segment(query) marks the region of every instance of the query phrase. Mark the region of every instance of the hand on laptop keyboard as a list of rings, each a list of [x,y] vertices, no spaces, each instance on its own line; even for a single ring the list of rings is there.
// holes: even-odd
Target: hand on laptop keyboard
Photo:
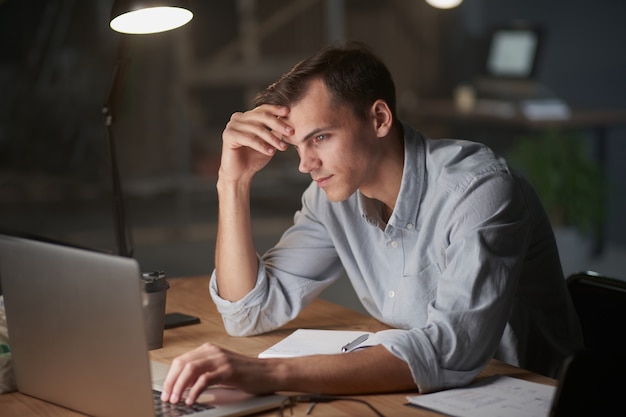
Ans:
[[[153,397],[156,414],[157,417],[177,417],[192,414],[201,411],[210,409],[215,407],[208,404],[195,403],[191,405],[187,405],[182,401],[175,404],[161,401],[159,391],[153,390]]]

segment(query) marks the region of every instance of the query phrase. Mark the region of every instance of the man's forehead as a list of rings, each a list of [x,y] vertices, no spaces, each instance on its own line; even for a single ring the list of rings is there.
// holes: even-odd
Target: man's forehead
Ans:
[[[304,88],[304,92],[300,95],[298,99],[290,104],[289,105],[290,108],[308,107],[311,105],[330,105],[333,101],[332,94],[322,79],[313,79],[306,84]]]

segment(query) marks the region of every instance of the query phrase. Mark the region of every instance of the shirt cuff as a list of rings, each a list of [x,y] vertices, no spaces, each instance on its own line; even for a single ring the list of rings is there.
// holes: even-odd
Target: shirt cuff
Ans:
[[[222,317],[225,328],[230,335],[241,336],[256,334],[263,331],[256,327],[256,322],[250,319],[251,317],[250,311],[259,309],[263,301],[264,294],[266,293],[267,279],[263,264],[259,262],[259,269],[256,282],[254,287],[250,292],[240,299],[236,301],[230,301],[223,298],[219,295],[215,269],[212,273],[209,285],[209,291],[212,299]]]

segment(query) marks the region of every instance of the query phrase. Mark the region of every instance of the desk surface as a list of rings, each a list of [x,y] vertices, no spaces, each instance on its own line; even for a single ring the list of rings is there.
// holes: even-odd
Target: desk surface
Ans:
[[[233,337],[226,334],[220,317],[208,294],[208,278],[204,277],[171,279],[170,286],[167,297],[167,312],[182,312],[200,317],[201,324],[166,330],[164,334],[164,347],[150,352],[151,359],[169,363],[175,357],[207,341],[241,353],[255,356],[262,351],[280,340],[298,328],[334,329],[379,331],[389,327],[368,316],[323,300],[316,300],[301,313],[295,320],[278,330],[264,335],[249,337]],[[74,412],[19,393],[0,395],[0,410],[3,417],[45,416],[50,417],[74,417],[82,415]],[[433,412],[406,406],[406,396],[415,394],[406,392],[381,395],[352,396],[366,400],[386,416],[411,416],[416,417],[441,415]],[[481,375],[503,374],[531,381],[555,385],[555,380],[493,360]],[[353,416],[358,415],[368,416],[370,412],[358,403],[341,402],[316,405],[313,415]],[[293,416],[305,416],[308,404],[297,404],[293,410]],[[265,416],[276,416],[276,411],[259,414]]]

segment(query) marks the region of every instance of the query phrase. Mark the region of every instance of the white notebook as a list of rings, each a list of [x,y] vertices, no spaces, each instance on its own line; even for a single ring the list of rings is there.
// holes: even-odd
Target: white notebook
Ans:
[[[371,346],[367,344],[369,337],[374,333],[363,331],[337,330],[298,329],[282,340],[259,354],[260,358],[294,357],[318,354],[336,354],[348,352],[360,348]]]

